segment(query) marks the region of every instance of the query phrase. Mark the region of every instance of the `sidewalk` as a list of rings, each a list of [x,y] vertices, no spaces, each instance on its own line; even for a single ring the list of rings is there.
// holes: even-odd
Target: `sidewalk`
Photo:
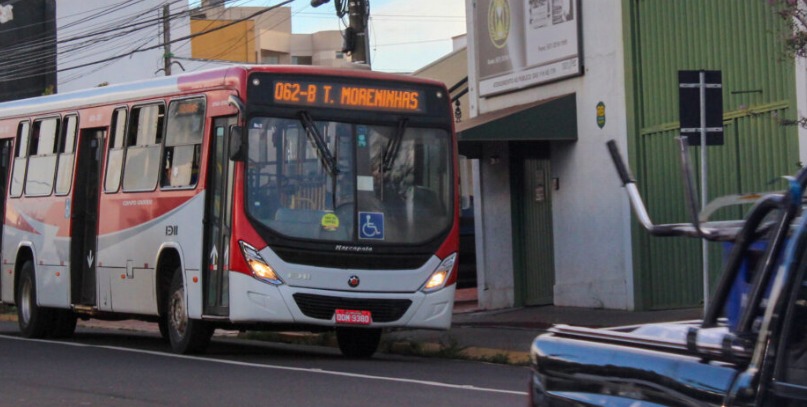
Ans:
[[[525,307],[486,311],[477,311],[475,297],[471,301],[457,301],[451,329],[447,331],[407,330],[389,332],[386,336],[387,341],[426,343],[435,346],[462,348],[467,356],[474,358],[485,358],[493,356],[507,356],[510,363],[527,363],[530,346],[534,338],[556,324],[563,324],[590,327],[614,327],[656,322],[663,322],[698,319],[702,317],[702,309],[685,309],[643,312],[599,309],[547,306]]]

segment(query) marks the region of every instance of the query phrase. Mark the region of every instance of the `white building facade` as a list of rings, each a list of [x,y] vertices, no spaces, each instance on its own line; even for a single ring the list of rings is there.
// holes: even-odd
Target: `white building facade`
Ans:
[[[586,1],[468,0],[466,4],[468,40],[468,76],[470,119],[457,124],[461,154],[478,159],[474,179],[478,296],[480,308],[491,309],[524,305],[547,305],[639,310],[704,306],[702,301],[719,276],[725,245],[709,243],[706,268],[700,242],[684,238],[651,238],[633,219],[630,206],[605,144],[615,139],[625,159],[631,163],[652,218],[662,224],[689,221],[682,196],[675,138],[681,133],[678,112],[678,72],[701,69],[722,71],[724,145],[706,147],[711,161],[707,202],[722,195],[775,190],[769,181],[794,172],[805,161],[804,130],[784,123],[804,117],[805,66],[795,64],[783,46],[789,27],[769,4],[750,2],[714,2],[694,4],[656,0]]]

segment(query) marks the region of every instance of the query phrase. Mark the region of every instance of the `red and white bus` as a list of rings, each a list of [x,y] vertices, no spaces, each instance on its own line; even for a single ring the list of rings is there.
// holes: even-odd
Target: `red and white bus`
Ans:
[[[457,270],[459,196],[456,145],[448,92],[443,84],[423,79],[365,71],[335,70],[293,66],[253,66],[230,68],[16,101],[0,104],[0,185],[4,192],[0,300],[17,306],[20,330],[25,337],[67,337],[74,333],[77,318],[132,318],[156,322],[176,353],[203,352],[215,328],[335,330],[341,352],[350,357],[369,357],[376,351],[384,327],[448,329],[451,320]]]

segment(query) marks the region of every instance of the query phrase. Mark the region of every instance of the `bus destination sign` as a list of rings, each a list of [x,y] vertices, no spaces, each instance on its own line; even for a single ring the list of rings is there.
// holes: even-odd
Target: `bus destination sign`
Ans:
[[[364,84],[358,84],[331,82],[283,79],[273,81],[274,102],[278,104],[365,110],[377,110],[403,112],[421,113],[425,111],[425,96],[422,89],[406,89],[382,87]]]

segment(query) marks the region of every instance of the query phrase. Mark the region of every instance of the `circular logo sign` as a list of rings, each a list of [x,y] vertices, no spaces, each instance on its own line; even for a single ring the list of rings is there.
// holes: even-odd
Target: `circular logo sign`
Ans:
[[[502,48],[506,45],[509,34],[511,19],[510,9],[508,0],[491,0],[488,11],[488,27],[490,39],[493,44],[496,48]]]
[[[358,276],[354,275],[351,275],[348,281],[348,285],[352,288],[353,288],[357,287],[360,283],[360,280]]]
[[[325,213],[321,219],[321,225],[323,230],[330,231],[335,231],[338,229],[340,224],[339,219],[334,213]]]
[[[596,119],[598,127],[602,129],[605,126],[606,120],[605,105],[601,100],[596,106]]]

